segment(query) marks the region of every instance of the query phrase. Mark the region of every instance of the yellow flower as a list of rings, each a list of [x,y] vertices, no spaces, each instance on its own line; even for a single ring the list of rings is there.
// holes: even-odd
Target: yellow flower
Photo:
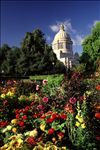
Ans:
[[[27,97],[25,95],[21,95],[18,99],[21,101],[26,99]]]
[[[1,149],[2,150],[6,150],[8,148],[8,144],[6,144],[2,146]]]
[[[81,117],[79,117],[78,120],[81,124],[83,122],[83,118]]]
[[[77,114],[75,118],[81,123],[84,121],[82,116],[78,115]]]
[[[24,133],[25,136],[29,136],[30,132],[29,130],[28,132]]]
[[[84,122],[82,125],[81,123],[81,126],[83,129],[87,127],[86,126]]]
[[[88,96],[91,95],[92,92],[90,91],[86,91],[86,93]]]
[[[46,125],[45,124],[41,124],[40,127],[41,130],[44,131],[45,131],[45,127]]]
[[[5,94],[1,94],[1,98],[5,98],[6,95]]]
[[[20,138],[16,141],[20,144],[24,143],[22,142],[24,141]]]
[[[80,124],[77,120],[75,125],[78,127],[80,126]]]
[[[81,116],[77,115],[76,116],[75,118],[78,120],[78,118]]]
[[[34,131],[30,131],[29,135],[35,137],[36,137],[38,133],[36,129],[32,130]]]
[[[11,121],[12,124],[17,124],[17,119],[14,119],[12,120]]]
[[[16,133],[17,129],[16,128],[12,128],[12,132]]]
[[[6,128],[8,129],[6,130],[11,130],[12,126],[10,125],[9,124]]]
[[[7,130],[7,128],[4,128],[2,131],[2,133],[5,133]]]
[[[10,90],[6,95],[10,97],[11,97],[15,94],[14,93],[13,94]]]
[[[23,143],[23,141],[20,137],[19,139],[17,139],[18,144],[14,145],[17,147],[15,148],[20,148]]]

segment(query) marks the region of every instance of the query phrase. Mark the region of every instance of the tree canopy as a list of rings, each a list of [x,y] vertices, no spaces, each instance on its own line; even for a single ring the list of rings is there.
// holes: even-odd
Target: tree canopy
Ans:
[[[98,65],[98,61],[100,60],[100,22],[97,22],[95,26],[93,26],[92,30],[90,35],[85,38],[82,45],[83,47],[83,52],[80,58],[80,62],[84,64],[85,66],[85,70],[86,72],[90,72],[90,73],[95,71]]]
[[[3,58],[1,59],[0,60],[1,65],[0,69],[0,73],[2,73],[2,69],[5,75],[22,75],[20,76],[39,74],[48,74],[57,73],[61,73],[65,71],[65,68],[63,64],[57,60],[56,55],[53,51],[50,45],[47,44],[44,35],[40,29],[37,29],[32,32],[27,32],[21,43],[21,44],[20,48],[14,47],[11,48],[7,45],[6,44],[1,47],[0,50],[0,58]]]

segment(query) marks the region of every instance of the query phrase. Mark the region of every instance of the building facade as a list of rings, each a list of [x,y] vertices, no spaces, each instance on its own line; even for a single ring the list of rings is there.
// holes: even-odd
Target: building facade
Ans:
[[[74,59],[73,56],[73,51],[72,47],[73,43],[68,33],[65,32],[64,25],[61,25],[60,28],[59,32],[56,34],[52,43],[52,48],[57,57],[57,59],[64,63],[64,64],[67,68],[71,68],[73,64]]]

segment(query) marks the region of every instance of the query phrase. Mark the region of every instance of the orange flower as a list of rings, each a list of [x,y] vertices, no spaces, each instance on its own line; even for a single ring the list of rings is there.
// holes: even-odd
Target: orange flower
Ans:
[[[16,128],[12,128],[12,132],[16,133],[17,129]]]
[[[97,85],[96,87],[97,88],[95,89],[100,91],[100,85]]]

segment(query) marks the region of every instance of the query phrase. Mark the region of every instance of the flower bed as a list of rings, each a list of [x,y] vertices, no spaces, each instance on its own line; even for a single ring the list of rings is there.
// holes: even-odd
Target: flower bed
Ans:
[[[93,149],[98,149],[98,141],[100,140],[100,136],[98,131],[99,127],[100,114],[99,112],[100,108],[98,104],[99,103],[94,100],[99,99],[100,93],[100,88],[98,83],[92,85],[94,89],[91,88],[91,84],[85,81],[82,76],[78,73],[74,73],[68,81],[66,78],[60,81],[60,82],[52,80],[53,81],[43,80],[42,82],[34,81],[31,83],[24,83],[21,81],[16,81],[12,80],[6,81],[2,81],[0,84],[0,132],[1,132],[0,136],[1,150],[13,150],[19,149],[23,150],[27,149],[31,150],[32,149],[41,149],[45,150],[54,149],[70,149],[74,150],[81,149],[86,150],[84,149],[94,150]]]

